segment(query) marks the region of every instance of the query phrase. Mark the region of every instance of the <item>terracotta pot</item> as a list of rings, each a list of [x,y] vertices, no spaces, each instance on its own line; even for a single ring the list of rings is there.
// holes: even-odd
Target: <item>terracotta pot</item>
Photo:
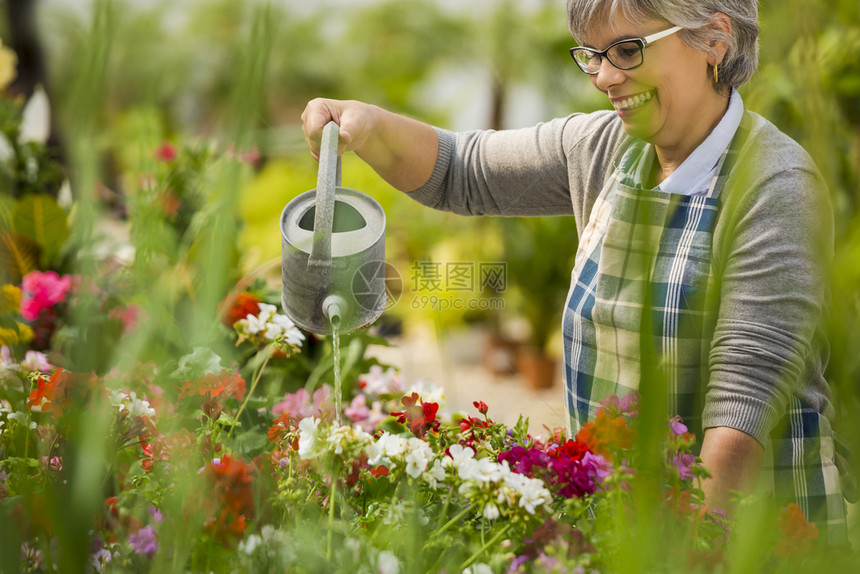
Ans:
[[[485,369],[494,375],[509,375],[516,372],[517,353],[518,343],[496,334],[492,334],[486,338],[483,354],[483,364]]]
[[[554,385],[555,375],[558,361],[554,358],[547,355],[539,350],[529,347],[522,347],[517,354],[517,369],[520,374],[528,383],[531,387],[539,389],[550,388]]]

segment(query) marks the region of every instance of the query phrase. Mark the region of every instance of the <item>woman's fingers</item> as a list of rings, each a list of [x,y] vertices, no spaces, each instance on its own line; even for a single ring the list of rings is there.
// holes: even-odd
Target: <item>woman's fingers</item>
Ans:
[[[303,130],[308,147],[315,158],[319,160],[320,143],[324,126],[334,120],[339,126],[339,140],[338,153],[342,154],[348,151],[354,151],[361,141],[366,138],[361,137],[365,129],[366,119],[362,111],[362,105],[358,102],[333,100],[318,98],[309,102],[302,114]]]

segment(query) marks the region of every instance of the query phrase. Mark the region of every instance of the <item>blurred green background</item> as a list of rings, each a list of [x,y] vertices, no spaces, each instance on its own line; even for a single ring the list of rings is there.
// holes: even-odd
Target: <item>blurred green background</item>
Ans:
[[[270,2],[225,0],[5,0],[0,38],[18,52],[21,73],[12,88],[26,97],[38,82],[46,86],[55,118],[52,136],[66,155],[91,158],[91,180],[101,182],[97,213],[122,221],[122,204],[136,188],[120,174],[135,173],[163,140],[185,144],[204,139],[260,152],[251,178],[236,178],[240,219],[237,254],[246,273],[272,264],[270,276],[276,282],[280,243],[277,217],[290,198],[315,186],[316,165],[305,149],[298,116],[308,100],[317,96],[365,100],[452,129],[519,127],[574,111],[592,111],[608,104],[570,61],[563,0],[422,0],[340,1],[274,0]],[[837,256],[834,271],[829,378],[837,396],[835,403],[845,434],[860,436],[856,421],[860,380],[860,148],[860,4],[855,0],[760,2],[760,69],[741,91],[747,107],[769,119],[810,151],[829,184],[837,222]],[[343,184],[378,198],[387,213],[387,254],[403,278],[404,294],[387,315],[403,322],[430,321],[441,333],[465,324],[484,324],[491,330],[511,319],[521,319],[533,345],[552,350],[576,242],[572,220],[557,217],[538,220],[462,218],[428,210],[402,197],[353,156],[344,157]],[[412,265],[419,262],[506,262],[510,267],[503,311],[443,311],[410,307]],[[253,14],[265,10],[264,26]],[[68,131],[84,137],[67,142]]]

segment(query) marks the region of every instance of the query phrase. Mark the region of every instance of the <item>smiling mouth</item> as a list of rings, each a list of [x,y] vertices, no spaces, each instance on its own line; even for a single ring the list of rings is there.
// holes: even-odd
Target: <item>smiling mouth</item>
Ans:
[[[614,107],[618,111],[629,111],[641,107],[654,96],[654,91],[648,91],[617,101],[612,102]]]

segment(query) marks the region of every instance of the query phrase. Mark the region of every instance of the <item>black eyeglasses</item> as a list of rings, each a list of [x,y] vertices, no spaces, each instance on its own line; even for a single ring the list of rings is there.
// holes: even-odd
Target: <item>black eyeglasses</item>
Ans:
[[[595,75],[599,72],[603,57],[606,57],[612,65],[621,70],[629,70],[640,66],[644,60],[643,49],[656,41],[675,33],[683,28],[678,25],[669,29],[641,38],[636,38],[621,40],[612,44],[602,51],[586,47],[575,47],[570,49],[570,55],[584,73],[591,75]]]

